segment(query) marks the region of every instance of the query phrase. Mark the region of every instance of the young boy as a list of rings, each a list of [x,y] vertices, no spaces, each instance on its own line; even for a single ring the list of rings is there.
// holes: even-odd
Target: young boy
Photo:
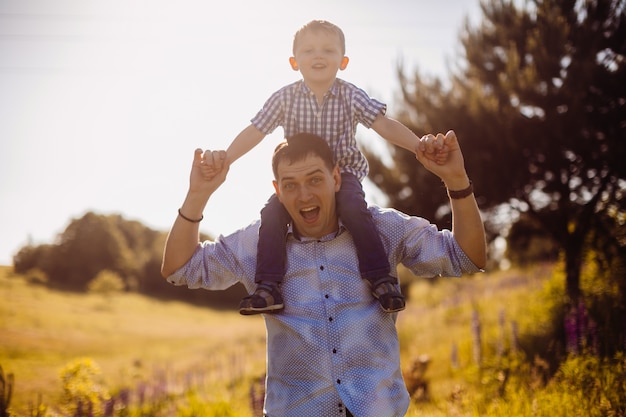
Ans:
[[[330,144],[342,174],[342,185],[337,197],[337,207],[340,219],[353,236],[357,250],[361,277],[370,281],[373,296],[378,300],[383,310],[389,313],[405,309],[405,300],[397,285],[397,278],[390,275],[390,266],[379,235],[373,223],[365,201],[361,182],[368,174],[368,163],[358,148],[355,137],[358,122],[372,129],[389,142],[414,152],[419,139],[401,123],[385,116],[386,105],[370,97],[361,89],[336,77],[338,71],[346,68],[349,60],[345,53],[345,39],[342,30],[331,22],[315,20],[308,23],[296,32],[293,42],[293,56],[289,59],[292,69],[301,73],[303,79],[282,88],[273,94],[247,127],[235,138],[226,151],[227,162],[232,163],[250,150],[277,127],[282,125],[286,138],[302,132],[317,134]],[[290,217],[276,197],[272,196],[261,212],[261,217],[255,281],[257,285],[255,292],[242,300],[239,312],[243,314],[273,313],[282,310],[284,306],[279,286],[285,271],[285,241]],[[303,206],[303,217],[316,215],[313,201],[310,207]]]

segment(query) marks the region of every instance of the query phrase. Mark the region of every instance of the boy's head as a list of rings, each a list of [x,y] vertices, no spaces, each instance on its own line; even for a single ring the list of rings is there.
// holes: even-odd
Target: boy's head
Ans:
[[[343,70],[347,67],[349,60],[345,53],[345,37],[343,31],[337,26],[327,21],[321,20],[313,20],[298,30],[294,36],[292,52],[293,56],[289,59],[292,69],[301,72],[305,80],[323,86],[333,82],[338,70]]]
[[[339,27],[332,23],[324,20],[313,20],[303,26],[295,33],[293,43],[292,52],[295,57],[298,43],[302,36],[304,34],[308,32],[322,32],[327,34],[336,35],[341,49],[341,54],[345,56],[345,37],[343,31]]]

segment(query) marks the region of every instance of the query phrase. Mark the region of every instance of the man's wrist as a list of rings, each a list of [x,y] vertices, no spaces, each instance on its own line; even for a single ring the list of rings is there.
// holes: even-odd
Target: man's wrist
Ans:
[[[466,189],[470,185],[471,181],[467,175],[460,175],[457,177],[453,177],[442,179],[442,181],[448,190],[456,191]]]
[[[206,194],[193,192],[188,192],[188,193],[184,201],[180,207],[179,212],[183,218],[188,219],[193,219],[195,220],[203,218],[203,213],[209,198]]]
[[[460,189],[450,189],[449,187],[447,191],[449,198],[454,199],[461,199],[465,198],[469,196],[474,192],[472,180],[468,180],[469,184],[467,187]]]
[[[179,208],[178,211],[178,215],[185,220],[191,223],[200,223],[203,219],[204,217],[202,213],[198,218],[192,218],[185,215],[181,210],[181,208]]]

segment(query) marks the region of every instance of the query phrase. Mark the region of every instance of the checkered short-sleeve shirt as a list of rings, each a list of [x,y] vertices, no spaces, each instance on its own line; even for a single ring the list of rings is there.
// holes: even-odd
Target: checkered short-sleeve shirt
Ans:
[[[369,129],[379,114],[386,114],[386,104],[368,96],[366,92],[352,84],[341,79],[337,79],[325,95],[321,107],[318,103],[314,94],[302,80],[286,86],[273,93],[250,123],[266,134],[273,132],[279,126],[283,127],[286,138],[302,132],[315,134],[325,139],[329,144],[342,171],[352,173],[361,181],[367,176],[369,169],[366,159],[357,146],[356,130],[359,123]]]

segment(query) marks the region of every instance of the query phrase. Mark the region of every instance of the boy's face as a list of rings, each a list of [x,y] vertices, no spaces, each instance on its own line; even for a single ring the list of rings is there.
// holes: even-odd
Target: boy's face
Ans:
[[[277,196],[292,218],[294,227],[300,235],[306,237],[320,238],[337,230],[338,222],[336,211],[335,194],[341,186],[341,177],[337,166],[331,171],[319,156],[310,154],[302,160],[291,163],[284,161],[278,163],[277,170],[277,180],[273,181]]]
[[[337,71],[345,69],[348,63],[348,58],[343,55],[341,43],[338,35],[333,33],[320,30],[310,30],[300,34],[300,35],[294,50],[295,56],[290,58],[291,67],[295,70],[299,70],[307,84],[315,84],[319,85],[332,84],[336,77]]]

